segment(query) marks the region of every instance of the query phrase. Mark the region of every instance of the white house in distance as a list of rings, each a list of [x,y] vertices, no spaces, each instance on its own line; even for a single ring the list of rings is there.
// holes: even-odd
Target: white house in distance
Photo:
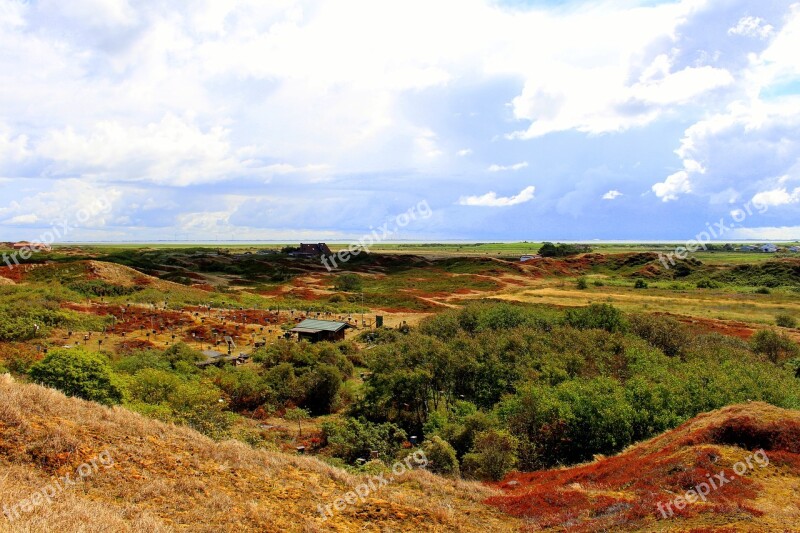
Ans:
[[[767,244],[760,246],[759,249],[760,251],[766,253],[776,253],[778,250],[777,246],[773,244]]]

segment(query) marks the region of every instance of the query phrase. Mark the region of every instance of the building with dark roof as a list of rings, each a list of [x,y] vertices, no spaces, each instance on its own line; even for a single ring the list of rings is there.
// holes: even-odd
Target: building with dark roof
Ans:
[[[321,243],[311,244],[301,243],[299,249],[291,254],[293,255],[306,256],[328,256],[332,255],[332,252],[326,243]]]
[[[297,334],[300,340],[306,340],[312,342],[329,341],[333,342],[345,339],[345,330],[353,326],[343,322],[323,320],[305,319],[289,331]]]

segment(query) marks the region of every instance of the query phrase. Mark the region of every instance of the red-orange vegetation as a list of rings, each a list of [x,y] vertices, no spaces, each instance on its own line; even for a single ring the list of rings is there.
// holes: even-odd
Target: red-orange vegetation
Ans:
[[[594,531],[607,528],[633,529],[664,518],[658,508],[704,483],[713,485],[719,475],[730,481],[716,485],[706,497],[708,501],[690,504],[682,509],[672,508],[671,519],[695,520],[709,514],[756,519],[765,515],[757,502],[763,486],[758,472],[767,467],[751,460],[752,467],[739,476],[733,468],[761,449],[768,455],[771,467],[789,475],[800,476],[800,413],[781,409],[761,403],[750,403],[703,414],[660,436],[632,447],[619,455],[568,468],[526,473],[513,473],[494,486],[505,491],[503,495],[490,498],[486,501],[513,515],[529,519],[541,529],[567,525],[563,529],[569,531]]]

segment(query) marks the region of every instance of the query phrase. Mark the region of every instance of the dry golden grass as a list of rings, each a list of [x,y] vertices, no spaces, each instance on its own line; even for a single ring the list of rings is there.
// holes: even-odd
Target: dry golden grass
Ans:
[[[217,443],[191,430],[154,421],[118,407],[110,408],[64,396],[55,390],[13,382],[9,376],[0,376],[0,494],[7,509],[51,483],[53,477],[75,472],[77,468],[107,450],[115,462],[111,468],[100,466],[95,474],[12,522],[0,516],[0,531],[33,533],[44,532],[278,531],[316,532],[329,531],[517,531],[522,522],[480,503],[495,491],[474,483],[446,480],[417,469],[325,522],[317,511],[318,504],[328,505],[364,480],[311,457],[293,456],[254,449],[236,441]]]

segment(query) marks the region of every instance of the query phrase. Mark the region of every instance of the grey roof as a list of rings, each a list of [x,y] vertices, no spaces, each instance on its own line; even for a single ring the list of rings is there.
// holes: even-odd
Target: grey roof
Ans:
[[[349,327],[347,323],[335,321],[305,319],[294,328],[289,331],[307,333],[312,333],[320,331],[326,331],[337,332],[344,328]]]

